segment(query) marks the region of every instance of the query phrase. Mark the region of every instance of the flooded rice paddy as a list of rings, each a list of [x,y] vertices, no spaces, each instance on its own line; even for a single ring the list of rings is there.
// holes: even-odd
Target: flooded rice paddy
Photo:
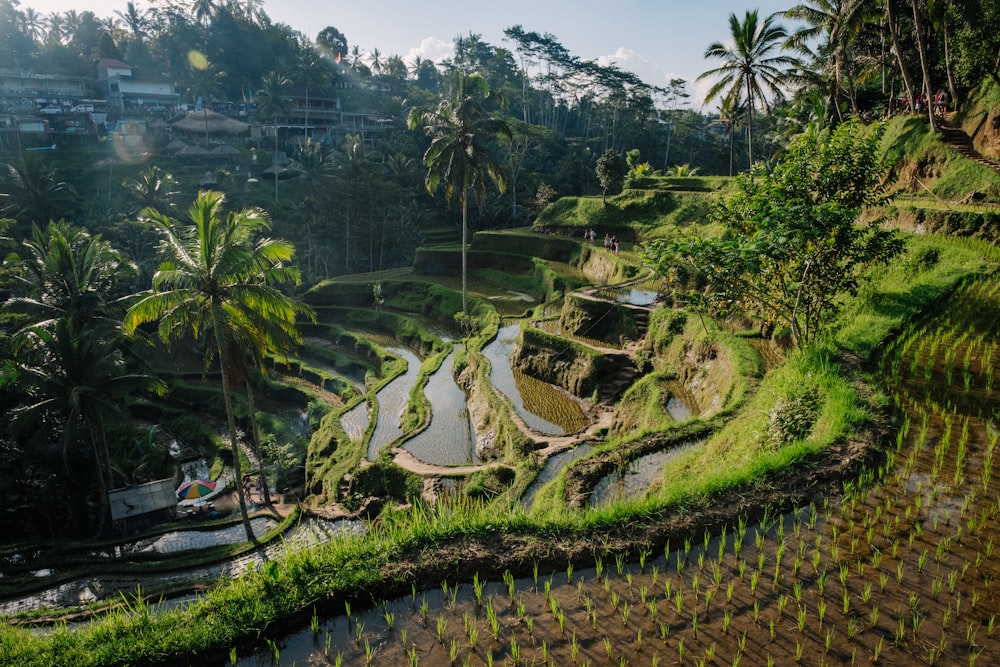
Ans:
[[[650,288],[653,286],[625,286],[623,287],[609,287],[601,288],[595,291],[596,295],[603,298],[613,300],[619,303],[637,306],[651,306],[657,301],[660,295],[658,289]]]
[[[578,431],[586,426],[588,421],[579,404],[559,388],[531,377],[512,368],[511,359],[520,329],[518,322],[501,326],[495,339],[482,350],[491,365],[490,382],[510,401],[518,415],[529,428],[544,435],[561,435]]]
[[[475,439],[467,407],[467,395],[455,380],[453,369],[458,346],[456,345],[437,371],[429,378],[424,390],[431,407],[431,420],[427,428],[403,443],[402,447],[422,462],[443,466],[480,463],[474,447]]]
[[[554,455],[547,459],[544,466],[522,495],[521,504],[526,508],[530,509],[539,490],[552,481],[571,463],[592,453],[593,449],[590,445],[582,444]]]
[[[408,403],[410,391],[414,385],[419,374],[420,361],[414,353],[404,348],[386,348],[391,353],[401,357],[407,362],[406,372],[393,380],[379,391],[376,395],[379,407],[379,417],[368,445],[368,458],[373,461],[377,459],[380,451],[383,447],[401,437],[404,433],[399,423]],[[351,428],[356,431],[356,427],[352,425]],[[344,430],[348,432],[348,425]]]
[[[617,470],[601,479],[592,490],[589,503],[593,507],[599,507],[622,500],[643,497],[654,483],[663,479],[663,467],[681,454],[701,445],[705,441],[699,441],[642,456],[626,464],[623,470]]]
[[[234,559],[203,565],[190,566],[164,572],[115,574],[110,564],[122,555],[160,553],[167,555],[193,550],[246,542],[246,536],[242,524],[201,531],[188,530],[172,531],[156,537],[118,545],[113,553],[106,551],[94,554],[95,572],[22,597],[0,602],[0,614],[11,615],[47,608],[72,608],[134,594],[139,590],[155,590],[217,581],[223,578],[235,578],[283,553],[324,543],[341,534],[360,534],[367,529],[363,522],[348,520],[331,521],[309,517],[294,527],[279,540],[270,544],[263,551],[254,551]],[[260,537],[277,524],[271,518],[254,518],[251,523],[255,535]],[[43,576],[56,577],[59,572],[47,571]]]
[[[277,643],[274,651],[245,658],[238,664],[252,666],[280,664],[421,665],[463,664],[564,665],[792,665],[1000,665],[1000,560],[997,555],[1000,484],[992,471],[1000,439],[998,379],[994,363],[1000,356],[995,320],[1000,319],[1000,284],[985,282],[960,291],[930,325],[912,324],[888,349],[883,368],[889,394],[898,411],[895,434],[882,463],[844,484],[841,498],[821,497],[791,512],[688,537],[642,551],[637,561],[595,548],[595,567],[540,572],[528,578],[439,582],[402,599],[378,603],[368,611],[331,618]]]

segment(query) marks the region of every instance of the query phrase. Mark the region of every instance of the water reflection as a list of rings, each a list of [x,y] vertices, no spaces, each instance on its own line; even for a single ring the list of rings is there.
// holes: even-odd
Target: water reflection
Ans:
[[[345,432],[352,441],[359,441],[363,436],[365,431],[368,427],[370,418],[367,401],[362,401],[350,410],[342,414],[340,418],[341,425]]]
[[[0,603],[0,615],[11,615],[47,608],[72,608],[133,594],[138,590],[181,588],[190,584],[239,577],[269,559],[307,547],[327,542],[342,533],[361,534],[367,530],[366,523],[350,520],[331,521],[317,518],[306,518],[286,533],[282,539],[271,542],[262,550],[254,550],[234,559],[163,572],[122,574],[113,572],[99,572],[71,580],[30,595]],[[242,523],[219,529],[202,531],[182,530],[117,546],[118,554],[143,553],[159,553],[166,554],[244,542],[246,538]],[[262,517],[251,520],[254,533],[259,537],[276,525],[273,519]],[[177,606],[191,597],[185,597],[160,603],[161,607]],[[111,556],[106,552],[92,554],[96,560],[108,560]],[[49,571],[46,576],[59,575],[57,571]]]
[[[431,421],[427,428],[404,443],[403,447],[420,460],[427,463],[446,466],[480,463],[475,451],[473,429],[469,418],[466,392],[456,383],[453,372],[455,356],[459,346],[455,345],[439,369],[428,380],[424,392],[431,405]]]
[[[407,364],[406,372],[389,383],[376,394],[379,407],[378,419],[368,447],[368,459],[374,461],[383,447],[404,435],[399,423],[408,403],[410,391],[415,383],[419,373],[420,361],[415,354],[404,348],[387,348],[388,351],[404,359]]]
[[[588,444],[582,444],[574,448],[549,457],[544,466],[523,494],[521,498],[522,505],[527,508],[531,507],[539,490],[556,478],[561,471],[571,463],[590,454],[594,449]]]
[[[483,349],[483,354],[491,363],[491,383],[510,400],[516,412],[530,429],[546,435],[559,435],[578,430],[586,425],[586,418],[578,404],[553,386],[529,377],[511,368],[511,359],[519,330],[519,325],[515,323],[501,327],[495,339]]]
[[[592,491],[589,504],[593,507],[603,506],[620,500],[631,499],[643,496],[654,482],[661,479],[664,466],[681,454],[705,442],[700,440],[650,454],[634,460],[626,465],[624,471],[618,470],[600,480]]]
[[[640,289],[633,286],[628,287],[604,288],[597,291],[597,295],[604,298],[613,300],[619,303],[638,306],[649,306],[654,304],[657,300],[659,296],[659,292],[655,290],[645,289]]]

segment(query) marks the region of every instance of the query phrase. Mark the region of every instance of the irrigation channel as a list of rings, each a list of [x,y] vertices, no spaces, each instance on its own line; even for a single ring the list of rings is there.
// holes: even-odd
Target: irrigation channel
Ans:
[[[325,619],[238,663],[245,666],[307,664],[382,665],[501,664],[528,665],[651,665],[664,664],[787,665],[791,664],[1000,665],[998,525],[1000,482],[992,473],[1000,432],[996,419],[1000,401],[995,364],[1000,360],[1000,282],[982,282],[960,289],[933,319],[911,325],[885,350],[881,372],[899,415],[897,438],[887,446],[882,464],[843,484],[841,498],[822,498],[787,513],[670,543],[656,553],[644,552],[635,563],[619,555],[595,552],[595,567],[540,572],[524,579],[429,582],[410,596],[377,604],[368,611]]]

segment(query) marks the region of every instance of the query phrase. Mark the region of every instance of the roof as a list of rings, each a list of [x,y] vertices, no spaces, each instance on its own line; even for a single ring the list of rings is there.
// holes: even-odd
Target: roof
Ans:
[[[250,125],[215,112],[203,109],[190,112],[181,120],[171,123],[174,129],[191,132],[208,133],[241,134],[248,130]]]

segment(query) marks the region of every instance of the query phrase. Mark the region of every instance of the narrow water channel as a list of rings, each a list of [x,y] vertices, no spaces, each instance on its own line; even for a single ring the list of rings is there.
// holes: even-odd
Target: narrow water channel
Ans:
[[[375,394],[379,407],[379,416],[368,447],[368,459],[374,461],[382,448],[403,435],[400,421],[408,403],[410,391],[415,383],[420,370],[420,360],[414,353],[404,348],[386,348],[390,352],[401,357],[407,362],[406,372],[396,378]],[[367,427],[367,412],[361,433]]]
[[[431,404],[431,421],[427,428],[402,444],[403,448],[425,463],[447,466],[475,464],[480,462],[475,450],[473,428],[469,418],[466,392],[456,383],[453,372],[457,346],[456,344],[441,366],[428,380],[423,392]]]

